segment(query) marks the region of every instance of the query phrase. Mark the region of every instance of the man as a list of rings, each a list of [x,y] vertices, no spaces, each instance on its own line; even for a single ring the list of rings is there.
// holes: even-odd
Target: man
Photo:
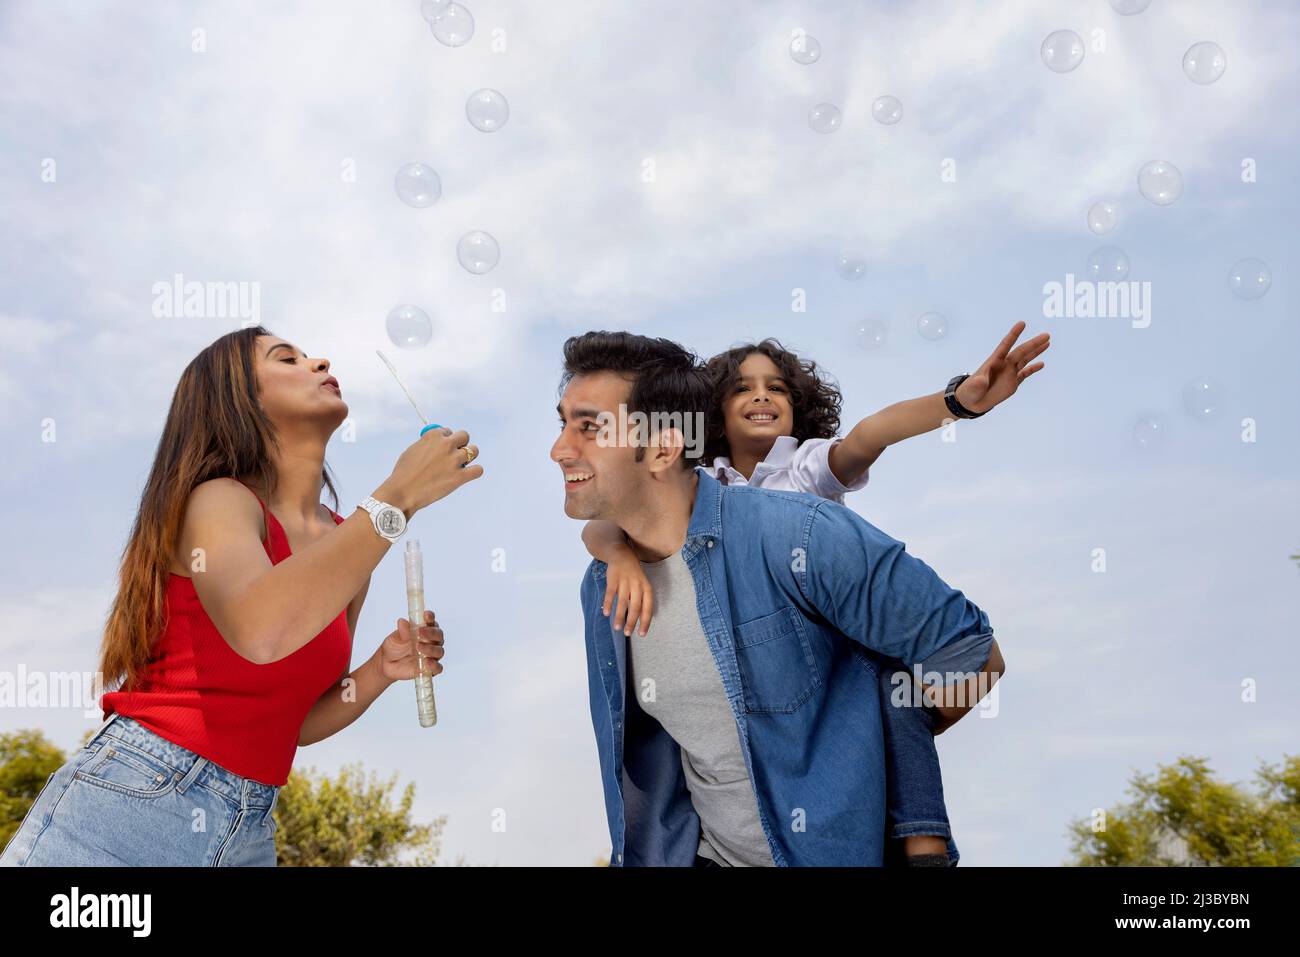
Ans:
[[[693,467],[688,448],[709,410],[710,391],[694,356],[674,343],[623,333],[592,332],[566,341],[560,433],[550,455],[563,469],[569,517],[613,521],[623,530],[652,582],[658,607],[649,634],[629,641],[603,614],[605,564],[593,560],[580,589],[586,624],[589,688],[612,844],[611,865],[880,865],[885,843],[885,752],[878,669],[881,656],[955,679],[933,682],[924,689],[944,728],[967,712],[999,677],[1004,667],[986,615],[890,538],[841,505],[808,495],[724,485]]]

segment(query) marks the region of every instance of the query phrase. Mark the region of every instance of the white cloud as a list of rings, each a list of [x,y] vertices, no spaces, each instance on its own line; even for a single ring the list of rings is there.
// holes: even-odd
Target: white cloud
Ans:
[[[94,671],[104,626],[116,589],[115,585],[104,584],[85,586],[49,586],[30,592],[0,596],[0,653],[8,668],[23,661],[31,669]]]
[[[723,290],[731,271],[773,256],[794,257],[856,236],[874,257],[906,256],[924,248],[935,268],[962,258],[972,236],[1075,227],[1093,194],[1131,188],[1136,166],[1156,153],[1178,159],[1192,178],[1217,143],[1278,97],[1293,68],[1285,47],[1263,41],[1295,20],[1294,12],[1262,7],[1241,18],[1209,4],[1182,4],[1175,20],[1156,9],[1135,18],[1020,2],[867,7],[718,5],[695,12],[692,30],[655,7],[573,1],[520,8],[477,3],[478,34],[468,46],[452,50],[434,42],[414,2],[379,7],[226,5],[163,15],[77,8],[75,18],[42,4],[12,9],[1,79],[14,92],[19,152],[59,160],[60,181],[9,187],[10,215],[28,243],[57,257],[29,278],[59,285],[60,306],[26,310],[40,321],[74,321],[82,332],[59,353],[64,374],[96,398],[85,411],[101,439],[156,430],[158,409],[190,355],[236,321],[152,319],[149,285],[178,271],[193,279],[261,281],[265,324],[333,358],[350,397],[401,403],[371,350],[386,343],[381,322],[392,304],[413,301],[432,312],[440,330],[430,348],[400,357],[435,405],[455,390],[478,389],[492,402],[500,370],[515,363],[524,328],[549,314],[622,326]],[[1051,74],[1037,59],[1041,34],[1064,23],[1106,29],[1108,46],[1070,75]],[[1177,68],[1185,36],[1219,36],[1232,66],[1212,89],[1195,88]],[[412,158],[428,161],[443,174],[444,199],[428,210],[408,210],[392,195],[392,173]],[[485,277],[468,276],[454,260],[454,241],[469,228],[487,228],[503,243],[502,266]],[[465,96],[485,84],[502,89],[513,104],[510,122],[497,134],[480,134],[463,119]],[[823,137],[806,128],[806,109],[819,98],[834,98],[845,111],[843,129]],[[805,25],[827,51],[819,63],[802,68],[787,56],[788,32]],[[887,90],[904,98],[905,122],[887,129],[869,119],[870,101]],[[938,162],[949,155],[958,161],[958,184],[938,183]],[[149,371],[128,390],[112,380],[124,368]],[[487,295],[505,288],[509,312],[491,313]],[[206,30],[207,52],[190,52],[190,30]],[[109,56],[117,35],[141,58]],[[357,161],[358,182],[340,180],[344,159]],[[507,51],[490,50],[495,28],[506,29]],[[656,162],[656,182],[640,181],[645,159]]]
[[[153,319],[151,284],[172,278],[260,281],[264,325],[331,360],[364,435],[412,425],[411,412],[372,352],[384,347],[428,412],[469,404],[508,435],[490,468],[492,513],[453,527],[463,541],[505,512],[518,520],[495,533],[518,555],[537,559],[525,608],[543,622],[575,622],[580,552],[568,571],[552,571],[551,528],[514,501],[548,468],[532,410],[549,408],[557,357],[538,354],[533,333],[690,317],[701,340],[797,330],[843,379],[850,402],[897,387],[954,353],[830,354],[826,328],[773,322],[784,301],[756,317],[716,315],[773,276],[798,278],[852,238],[877,262],[921,270],[929,287],[963,267],[996,272],[993,250],[1029,258],[1043,241],[1084,234],[1083,211],[1097,194],[1128,196],[1126,211],[1185,233],[1191,245],[1260,204],[1226,188],[1222,165],[1295,136],[1275,112],[1294,84],[1296,11],[1285,5],[1157,4],[1140,17],[1116,17],[1105,3],[708,4],[676,17],[657,4],[470,2],[479,32],[466,48],[442,48],[409,1],[360,8],[344,3],[98,9],[48,3],[7,6],[0,41],[6,156],[0,420],[6,427],[56,417],[58,449],[12,446],[10,476],[38,470],[41,505],[76,525],[83,476],[142,474],[148,461],[120,450],[156,437],[180,370],[199,349],[237,321]],[[1171,314],[1123,355],[1088,356],[1084,330],[1054,329],[1053,372],[1013,441],[992,416],[950,479],[951,460],[895,451],[856,506],[991,610],[1010,665],[1000,720],[971,720],[943,737],[950,802],[962,847],[1005,862],[1021,837],[1052,848],[1071,805],[1040,772],[1046,754],[1062,787],[1093,788],[1109,744],[1154,750],[1195,739],[1230,755],[1241,740],[1275,753],[1286,716],[1263,678],[1259,716],[1225,704],[1237,675],[1286,670],[1288,548],[1296,546],[1295,483],[1272,479],[1286,423],[1262,418],[1259,456],[1233,459],[1231,475],[1182,467],[1206,436],[1172,435],[1168,456],[1138,478],[1108,458],[1081,474],[1054,467],[1063,407],[1075,412],[1069,442],[1085,450],[1106,417],[1096,406],[1187,379],[1158,330],[1178,328],[1176,345],[1198,361],[1294,354],[1294,327],[1254,324],[1200,338]],[[451,815],[447,847],[476,863],[584,859],[606,840],[579,638],[534,639],[480,588],[452,579],[500,660],[445,685],[448,728],[409,751],[410,694],[375,705],[399,723],[362,724],[300,759],[356,758],[418,780],[423,809]],[[74,586],[0,598],[3,655],[52,667],[89,667],[112,592]],[[1037,56],[1042,36],[1062,26],[1106,29],[1108,48],[1066,76],[1049,73]],[[1176,161],[1188,179],[1184,206],[1140,206],[1132,186],[1138,165],[1156,156]],[[404,353],[387,344],[382,319],[400,301],[427,307],[440,330],[428,349]],[[392,193],[396,168],[418,158],[442,173],[444,198],[429,210],[408,210]],[[1229,72],[1211,88],[1189,84],[1178,65],[1185,45],[1212,35],[1228,50]],[[502,264],[486,277],[469,276],[454,260],[455,239],[472,227],[492,231],[502,243]],[[464,100],[483,85],[501,89],[512,105],[509,125],[487,136],[465,123]],[[1217,680],[1223,697],[1195,727],[1123,730],[1183,706]],[[1085,565],[1093,527],[1122,540],[1103,590]],[[1070,726],[1051,678],[1067,670],[1097,690],[1077,701],[1088,727]],[[821,63],[801,68],[786,53],[790,30],[802,25],[824,44]],[[807,108],[825,98],[844,109],[844,128],[827,137],[807,129]],[[888,129],[869,119],[871,99],[888,91],[904,100],[904,122]],[[1111,364],[1146,348],[1153,364],[1121,387]],[[367,483],[373,446],[331,451]],[[525,809],[504,837],[485,830],[489,810]],[[879,304],[869,281],[844,292],[846,312]],[[980,477],[980,443],[1015,463]],[[991,787],[990,761],[1028,782],[1011,790]],[[1001,310],[1016,290],[997,289],[965,310]],[[1278,387],[1251,395],[1259,410],[1286,408]],[[58,184],[39,182],[42,157],[58,160]],[[956,159],[958,183],[939,183],[938,163]],[[1142,682],[1163,668],[1199,683]],[[488,290],[505,288],[508,312],[490,312]],[[208,52],[190,52],[194,27],[207,30]],[[491,52],[493,28],[507,29],[508,52]],[[1127,649],[1138,672],[1113,678]],[[357,183],[340,179],[343,160],[356,160]],[[655,160],[655,182],[641,182],[645,159]],[[891,493],[893,470],[910,479]]]

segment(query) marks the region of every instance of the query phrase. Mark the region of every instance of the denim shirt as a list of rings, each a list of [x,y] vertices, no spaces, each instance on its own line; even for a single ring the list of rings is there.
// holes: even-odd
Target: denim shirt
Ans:
[[[885,760],[878,676],[881,656],[945,674],[978,672],[988,660],[993,638],[987,615],[894,540],[845,507],[809,494],[725,485],[699,471],[698,485],[682,554],[694,580],[699,618],[732,710],[766,838],[776,865],[881,865],[885,838]],[[627,679],[627,639],[603,612],[607,565],[593,560],[582,583],[590,706],[598,750],[611,843],[610,865],[692,866],[699,846],[700,824],[685,783],[679,746],[639,705]]]

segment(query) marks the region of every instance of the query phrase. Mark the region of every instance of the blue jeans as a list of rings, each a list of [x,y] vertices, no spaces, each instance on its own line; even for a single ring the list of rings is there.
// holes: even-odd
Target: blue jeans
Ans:
[[[885,846],[885,865],[902,864],[901,838],[928,835],[945,839],[950,866],[956,866],[960,856],[952,835],[943,793],[939,760],[933,734],[933,715],[930,708],[920,706],[921,696],[913,689],[912,674],[878,658],[874,660],[881,679],[880,698],[885,742],[887,839]],[[891,702],[892,693],[900,684],[910,690],[918,703],[897,705]]]
[[[113,714],[85,747],[51,775],[0,858],[0,866],[276,866],[275,824],[272,814],[280,789],[242,777],[158,735],[129,717]]]

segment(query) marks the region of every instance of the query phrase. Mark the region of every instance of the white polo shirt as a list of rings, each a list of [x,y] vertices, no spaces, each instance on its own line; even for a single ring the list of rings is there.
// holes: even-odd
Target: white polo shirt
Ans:
[[[767,489],[810,493],[842,504],[844,494],[863,488],[868,482],[869,470],[861,475],[853,484],[846,486],[835,476],[829,465],[829,450],[839,439],[809,439],[800,444],[793,436],[782,436],[777,438],[766,458],[755,466],[753,473],[749,479],[732,467],[727,456],[717,456],[709,466],[696,466],[726,485],[750,485]]]

